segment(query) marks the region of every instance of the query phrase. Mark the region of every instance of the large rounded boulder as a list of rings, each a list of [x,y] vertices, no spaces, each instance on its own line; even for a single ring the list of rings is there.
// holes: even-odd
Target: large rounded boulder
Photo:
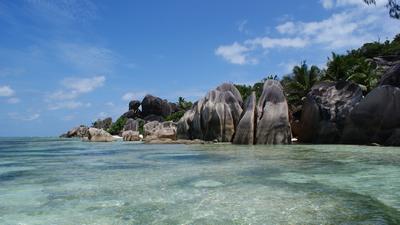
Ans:
[[[382,77],[380,81],[380,85],[389,85],[393,86],[398,87],[400,88],[400,63],[398,63],[390,68]]]
[[[88,140],[94,142],[110,142],[114,141],[114,139],[111,134],[110,134],[102,129],[93,128],[89,128],[89,131]]]
[[[364,144],[377,143],[383,145],[391,145],[400,146],[400,88],[388,85],[384,85],[376,88],[369,93],[351,112],[347,121],[346,122],[342,138],[342,142],[348,144]]]
[[[299,133],[298,137],[300,142],[309,143],[317,143],[332,144],[340,142],[340,139],[346,119],[355,106],[362,98],[362,90],[358,85],[350,82],[342,81],[337,82],[322,82],[314,86],[307,96],[303,105],[301,115]]]
[[[161,98],[150,95],[146,95],[142,101],[141,105],[142,107],[142,115],[144,119],[146,116],[153,115],[165,117],[171,114],[172,111],[171,106],[168,102],[168,101],[161,99]]]
[[[267,80],[264,84],[263,91],[258,103],[257,110],[257,119],[256,142],[258,144],[291,144],[291,130],[289,121],[288,106],[281,84],[275,80]]]

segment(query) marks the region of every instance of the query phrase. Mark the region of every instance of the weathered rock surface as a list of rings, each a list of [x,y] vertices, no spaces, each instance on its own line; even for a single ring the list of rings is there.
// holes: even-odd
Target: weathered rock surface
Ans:
[[[400,127],[400,88],[388,85],[384,85],[376,88],[369,93],[351,112],[347,121],[346,122],[342,138],[342,142],[348,144],[362,144],[377,143],[381,145],[391,145],[400,146],[400,135],[399,131]]]
[[[233,143],[236,144],[254,144],[255,142],[255,132],[257,115],[256,112],[256,97],[255,92],[252,92],[252,93],[248,98],[246,101],[244,113],[237,127],[234,139],[233,138]]]
[[[149,122],[144,125],[145,139],[146,141],[153,140],[164,140],[162,139],[176,140],[177,138],[177,128],[175,123],[169,121],[161,123],[156,121],[151,121],[153,122]]]
[[[192,109],[186,112],[185,114],[178,123],[179,138],[200,139],[208,141],[216,140],[220,142],[228,142],[232,141],[236,127],[239,122],[242,111],[241,105],[242,103],[242,99],[239,92],[233,84],[223,84],[222,85],[211,91],[203,98],[193,105]]]
[[[390,68],[382,77],[380,81],[380,85],[389,85],[393,86],[398,87],[400,88],[400,61],[399,63]]]
[[[139,122],[136,120],[132,119],[128,119],[125,124],[123,128],[123,131],[138,131],[139,129]]]
[[[113,118],[109,117],[104,119],[103,120],[99,119],[95,122],[94,121],[93,127],[98,129],[102,129],[106,130],[110,128],[112,124],[112,119]]]
[[[90,136],[89,135],[89,127],[81,125],[81,126],[73,128],[69,131],[66,133],[61,135],[60,137],[67,138],[71,138],[76,137],[81,138]]]
[[[110,134],[102,129],[93,128],[89,128],[89,131],[88,140],[94,142],[110,142],[114,141],[114,139],[111,134]]]
[[[133,100],[129,102],[129,110],[138,111],[141,104],[141,102],[137,100]]]
[[[257,110],[257,117],[256,144],[291,144],[291,130],[289,120],[288,109],[288,105],[285,98],[282,87],[279,81],[273,80],[267,80],[264,84],[263,91],[258,103]]]
[[[165,117],[171,114],[171,107],[168,101],[162,99],[151,95],[146,95],[143,100],[141,104],[142,108],[142,116],[145,117],[153,114],[154,115]]]
[[[322,82],[315,85],[307,96],[302,108],[300,124],[300,129],[298,137],[300,142],[307,143],[322,143],[326,144],[331,143],[338,143],[342,134],[346,119],[355,106],[362,98],[362,90],[358,85],[350,82],[340,81],[338,82]]]
[[[124,131],[122,134],[123,141],[140,141],[141,139],[140,135],[138,131],[126,130],[128,131]]]

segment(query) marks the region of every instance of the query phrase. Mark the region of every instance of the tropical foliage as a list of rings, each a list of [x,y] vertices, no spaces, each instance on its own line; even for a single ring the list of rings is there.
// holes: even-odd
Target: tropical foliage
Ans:
[[[125,117],[122,117],[118,118],[116,122],[115,121],[107,131],[111,134],[114,135],[118,135],[120,133],[124,126],[127,120],[127,118]]]
[[[304,60],[300,65],[295,66],[293,69],[293,73],[289,75],[284,76],[281,81],[282,86],[283,86],[286,93],[289,104],[297,106],[302,104],[303,99],[311,89],[314,84],[319,80],[321,75],[321,71],[318,67],[313,65],[314,66],[309,67]]]

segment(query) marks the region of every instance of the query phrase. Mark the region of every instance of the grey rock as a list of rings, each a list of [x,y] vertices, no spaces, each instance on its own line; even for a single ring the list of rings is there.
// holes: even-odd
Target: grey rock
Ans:
[[[138,131],[126,130],[128,131],[124,131],[122,134],[123,141],[140,141],[141,139],[140,135]]]
[[[114,141],[114,139],[111,134],[110,134],[102,129],[93,128],[89,128],[89,131],[88,140],[92,142],[110,142]]]
[[[89,135],[89,127],[82,125],[78,127],[75,127],[70,130],[66,133],[60,136],[60,137],[67,138],[72,138],[76,137],[81,138],[88,137]]]
[[[307,143],[322,143],[326,144],[333,143],[331,144],[338,143],[342,134],[345,122],[348,116],[355,106],[362,98],[362,90],[358,85],[350,82],[342,81],[337,82],[322,82],[315,85],[307,96],[303,105],[300,122],[300,130],[298,136],[300,142]]]
[[[220,142],[228,142],[232,141],[236,127],[239,122],[242,111],[241,104],[242,106],[242,99],[239,92],[234,85],[225,83],[219,86],[215,89],[208,92],[206,96],[194,104],[191,109],[187,111],[184,115],[178,122],[178,137],[188,139],[199,139],[208,141],[217,140]]]
[[[165,122],[161,123],[156,121],[152,121],[145,124],[144,127],[145,137],[145,141],[154,140],[165,140],[163,139],[176,140],[177,138],[177,127],[175,123],[170,121]]]
[[[236,144],[254,144],[255,142],[255,132],[257,115],[256,112],[256,97],[255,92],[252,92],[252,93],[248,98],[246,101],[244,113],[237,127],[234,139],[233,138],[233,143]]]
[[[104,119],[103,120],[99,119],[97,121],[93,123],[93,127],[98,129],[102,129],[106,130],[110,128],[112,124],[112,119],[113,118],[109,117]]]
[[[172,110],[170,104],[165,100],[161,100],[163,99],[150,95],[146,95],[143,100],[141,104],[142,108],[142,115],[145,119],[145,117],[153,114],[158,116],[165,117],[171,114]]]
[[[138,111],[141,104],[141,102],[137,100],[133,100],[129,102],[129,110]]]
[[[123,128],[123,131],[129,131],[127,130],[134,131],[138,131],[139,129],[139,122],[136,120],[132,119],[128,119],[125,124]]]
[[[389,85],[393,86],[398,87],[400,88],[400,63],[398,63],[390,68],[382,77],[379,85]]]
[[[399,145],[400,113],[400,88],[394,87],[395,86],[383,85],[385,86],[380,86],[374,89],[357,105],[354,108],[351,112],[346,122],[342,137],[342,143],[351,144],[362,144],[377,143],[381,145]]]
[[[258,119],[257,119],[256,142],[258,144],[291,144],[291,130],[289,120],[288,109],[288,105],[285,98],[281,84],[275,80],[267,80],[264,84],[263,91],[258,103],[257,109],[257,113]]]

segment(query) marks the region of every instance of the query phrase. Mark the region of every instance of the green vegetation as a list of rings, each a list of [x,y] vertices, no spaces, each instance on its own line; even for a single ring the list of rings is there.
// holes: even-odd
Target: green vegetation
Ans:
[[[193,103],[189,101],[186,101],[183,97],[179,97],[178,100],[177,105],[179,110],[166,117],[165,118],[166,121],[172,121],[176,122],[180,120],[180,118],[182,118],[185,112],[190,109],[193,105]]]
[[[250,96],[253,91],[255,91],[257,100],[261,96],[263,88],[263,86],[266,80],[270,79],[279,80],[278,76],[276,75],[270,75],[268,76],[260,81],[261,82],[256,82],[253,86],[249,85],[239,84],[234,84],[235,86],[239,91],[242,97],[243,101],[247,101],[245,100]]]
[[[118,118],[116,122],[112,124],[110,128],[106,131],[113,135],[118,135],[123,128],[127,120],[127,118],[123,117],[119,117],[121,118]]]
[[[280,81],[285,91],[289,105],[293,107],[297,107],[302,105],[304,99],[314,84],[320,81],[350,81],[360,85],[365,95],[377,86],[380,78],[384,71],[374,60],[375,57],[400,57],[400,33],[391,41],[366,43],[360,48],[348,51],[346,54],[340,54],[332,53],[328,60],[326,69],[322,70],[315,66],[308,66],[305,61],[294,67],[291,74],[283,76]],[[263,86],[266,79],[278,79],[277,76],[270,76],[252,85],[235,85],[241,94],[244,101],[250,95],[252,91],[256,91],[257,99],[261,95]]]
[[[287,98],[289,104],[297,106],[302,104],[303,99],[311,89],[314,84],[319,80],[321,75],[321,71],[318,67],[313,65],[309,68],[304,60],[299,66],[294,66],[292,75],[287,75],[282,78],[281,83],[284,88]]]

